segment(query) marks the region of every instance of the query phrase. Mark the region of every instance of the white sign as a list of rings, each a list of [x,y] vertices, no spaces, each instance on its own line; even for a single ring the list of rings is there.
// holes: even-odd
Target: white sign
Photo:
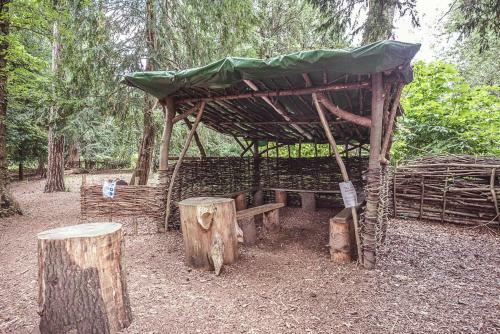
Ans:
[[[104,181],[102,190],[103,194],[103,197],[112,198],[114,197],[116,185],[116,181]]]
[[[354,207],[358,205],[357,200],[357,196],[356,191],[351,181],[346,181],[348,182],[343,182],[339,183],[340,188],[345,208],[349,208]]]

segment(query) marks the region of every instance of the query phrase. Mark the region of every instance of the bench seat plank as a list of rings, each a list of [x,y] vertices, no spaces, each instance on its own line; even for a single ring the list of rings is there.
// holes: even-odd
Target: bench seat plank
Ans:
[[[285,206],[284,203],[268,203],[270,204],[265,204],[260,206],[254,207],[239,211],[236,214],[236,218],[239,219],[249,218],[259,214],[261,214],[274,210],[281,208]]]

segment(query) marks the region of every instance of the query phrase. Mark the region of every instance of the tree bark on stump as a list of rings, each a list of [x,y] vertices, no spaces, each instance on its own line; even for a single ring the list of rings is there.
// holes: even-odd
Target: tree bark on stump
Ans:
[[[132,318],[126,284],[126,274],[123,261],[123,241],[121,224],[115,223],[91,223],[52,229],[38,234],[38,256],[39,268],[38,277],[39,289],[38,293],[39,313],[41,317],[39,328],[41,333],[65,333],[76,330],[76,333],[115,333],[131,324]]]
[[[202,268],[208,270],[215,269],[216,276],[219,274],[223,264],[230,264],[236,262],[238,255],[237,226],[235,205],[234,200],[226,198],[202,197],[189,198],[179,202],[181,225],[185,249],[185,257],[188,265],[195,268]]]
[[[316,207],[315,194],[311,192],[302,192],[304,193],[300,193],[302,210],[303,209],[305,211],[312,212],[316,211]]]
[[[287,195],[286,191],[280,191],[276,190],[275,193],[275,202],[278,203],[283,203],[286,207],[287,201]]]

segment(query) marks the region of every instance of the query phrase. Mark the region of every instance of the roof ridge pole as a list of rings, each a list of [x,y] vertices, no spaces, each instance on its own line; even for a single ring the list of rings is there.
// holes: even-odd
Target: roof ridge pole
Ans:
[[[265,96],[262,96],[262,99],[268,104],[279,114],[287,121],[290,122],[292,121],[290,117],[287,114],[284,107],[278,102],[272,102],[269,97]],[[292,123],[291,126],[295,129],[303,136],[310,140],[312,140],[312,136],[308,133],[301,127],[299,125],[295,124]],[[259,91],[259,88],[250,80],[243,80],[247,86],[248,86],[254,91]]]
[[[327,121],[324,110],[318,100],[318,97],[316,93],[312,93],[312,98],[316,109],[320,118],[322,125],[331,147],[334,152],[335,158],[340,169],[344,182],[348,182],[349,178],[346,167],[338,150],[337,145]],[[356,207],[351,207],[351,213],[353,218],[358,256],[358,262],[363,264],[363,254],[361,250],[361,245],[359,223]],[[303,77],[306,82],[306,85],[312,85],[311,79],[307,73],[303,73]]]
[[[206,102],[201,102],[196,118],[189,133],[183,148],[176,163],[175,167],[170,179],[167,195],[166,204],[165,223],[168,227],[168,221],[170,213],[171,198],[174,184],[177,175],[184,157],[188,150],[192,139],[200,121],[205,108]]]
[[[383,81],[382,72],[372,74],[372,91],[371,114],[372,123],[370,130],[370,141],[369,162],[367,175],[366,194],[366,203],[363,239],[363,244],[364,260],[363,264],[366,269],[373,269],[376,264],[376,229],[378,218],[378,208],[380,200],[379,196],[380,180],[380,155],[382,136],[383,109],[384,103]]]

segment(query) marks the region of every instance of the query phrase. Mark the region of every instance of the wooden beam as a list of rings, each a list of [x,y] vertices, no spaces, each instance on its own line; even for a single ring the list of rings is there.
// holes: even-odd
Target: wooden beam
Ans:
[[[390,141],[394,128],[394,123],[397,111],[400,104],[400,99],[402,91],[404,84],[399,82],[396,93],[394,101],[391,109],[387,126],[384,138],[380,155],[380,159],[382,163],[387,164],[388,162],[386,156]]]
[[[253,147],[254,144],[253,140],[250,144],[247,144],[249,145],[245,148],[244,149],[240,155],[240,157],[243,157],[248,150]]]
[[[191,115],[195,113],[198,109],[199,111],[199,105],[197,105],[193,107],[185,112],[174,117],[172,121],[174,124],[179,121],[186,118]]]
[[[372,122],[370,130],[370,147],[369,162],[367,180],[367,187],[369,190],[366,195],[365,224],[363,235],[363,243],[364,247],[363,252],[363,264],[366,269],[374,269],[376,262],[376,227],[378,215],[379,195],[379,191],[380,181],[379,177],[380,169],[380,156],[382,133],[383,109],[384,102],[383,91],[383,80],[382,73],[376,73],[372,75],[372,99],[371,106]]]
[[[333,114],[338,117],[352,123],[366,127],[370,127],[372,122],[370,118],[364,116],[360,116],[350,112],[346,111],[335,105],[323,94],[317,94],[317,98],[320,103],[328,110]]]
[[[339,91],[356,89],[369,88],[371,84],[368,80],[363,82],[349,83],[338,83],[321,86],[304,88],[293,89],[274,91],[256,91],[249,93],[243,93],[239,94],[205,97],[197,97],[181,98],[176,101],[177,104],[195,103],[204,101],[207,102],[221,100],[228,100],[245,99],[259,97],[296,96],[309,95],[316,92]]]
[[[321,124],[321,122],[317,120],[313,120],[309,121],[278,121],[256,122],[250,122],[246,123],[238,122],[224,122],[219,124],[223,126],[234,125],[249,125],[253,126],[266,125],[288,125],[295,124],[300,125]],[[332,125],[336,124],[340,124],[349,123],[348,121],[328,121],[328,123]]]
[[[287,121],[290,122],[292,121],[285,110],[285,108],[278,102],[273,102],[269,97],[264,95],[265,96],[261,96],[264,101],[268,104],[279,114]],[[303,130],[299,125],[293,124],[289,124],[295,129],[302,135],[310,140],[312,140],[312,136],[308,133]],[[255,91],[258,91],[259,89],[252,81],[248,80],[244,80],[245,84]]]
[[[179,159],[176,164],[174,170],[170,179],[170,182],[167,194],[166,211],[165,220],[165,224],[168,224],[168,219],[169,219],[171,199],[174,183],[179,170],[183,159],[190,145],[192,139],[200,121],[206,104],[205,102],[202,102],[199,107],[199,110],[195,120],[189,133],[183,148],[180,155],[179,154]]]
[[[200,153],[201,158],[205,158],[206,157],[206,153],[203,146],[201,141],[196,131],[194,133],[194,139]],[[192,126],[190,122],[187,118],[184,118],[184,121],[188,129],[191,130],[192,128]]]

